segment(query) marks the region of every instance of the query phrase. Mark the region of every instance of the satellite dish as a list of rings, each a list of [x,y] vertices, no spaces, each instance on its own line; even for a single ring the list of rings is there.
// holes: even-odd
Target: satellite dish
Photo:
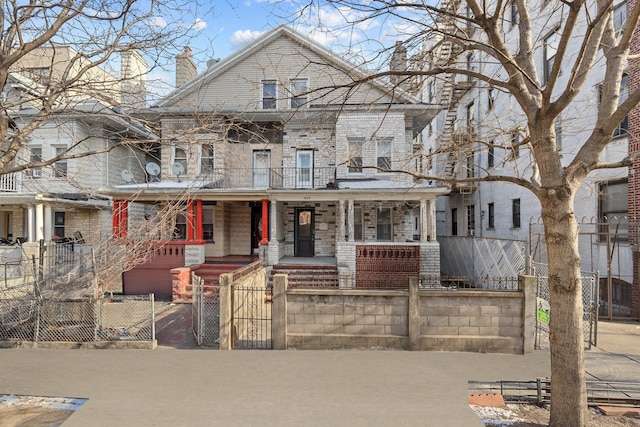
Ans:
[[[183,164],[177,162],[172,164],[172,171],[175,175],[179,176],[184,174],[185,170],[185,168]]]
[[[160,172],[160,166],[156,163],[152,162],[148,162],[145,167],[145,169],[149,175],[153,176],[153,177],[157,176]]]
[[[121,171],[121,176],[124,181],[128,184],[132,182],[134,178],[133,174],[129,170],[125,169]]]

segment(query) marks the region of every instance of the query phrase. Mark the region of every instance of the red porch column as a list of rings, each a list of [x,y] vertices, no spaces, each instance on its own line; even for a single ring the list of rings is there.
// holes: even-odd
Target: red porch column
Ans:
[[[268,232],[269,228],[268,209],[268,199],[262,199],[262,238],[259,243],[260,245],[264,245],[268,244]]]
[[[120,205],[121,201],[119,200],[115,200],[114,198],[113,202],[112,219],[112,234],[114,238],[118,238],[120,233],[119,234],[120,218]]]
[[[187,209],[187,241],[193,241],[194,239],[194,228],[195,230],[194,223],[194,204],[192,199],[188,200]]]
[[[195,202],[197,203],[196,208],[196,239],[200,241],[204,240],[203,239],[203,218],[202,209],[203,203],[201,199],[199,199]]]
[[[128,232],[128,206],[129,202],[125,200],[120,201],[120,216],[119,233],[119,237],[123,238],[127,238]]]

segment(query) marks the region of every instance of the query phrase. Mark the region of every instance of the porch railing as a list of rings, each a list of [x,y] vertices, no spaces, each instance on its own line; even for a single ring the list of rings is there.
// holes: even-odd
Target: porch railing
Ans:
[[[21,180],[22,172],[16,172],[12,173],[4,174],[0,175],[0,191],[7,192],[16,192],[20,191],[21,187]]]
[[[203,174],[199,178],[202,182],[203,187],[215,189],[307,189],[335,188],[335,167],[314,167],[312,168],[247,168],[219,169]]]

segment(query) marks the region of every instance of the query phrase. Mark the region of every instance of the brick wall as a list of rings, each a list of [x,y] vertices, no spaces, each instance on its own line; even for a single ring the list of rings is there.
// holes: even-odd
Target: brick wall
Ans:
[[[408,287],[409,277],[418,277],[420,270],[420,246],[414,246],[387,244],[379,245],[356,245],[356,287],[381,287],[390,288],[397,287],[404,288]]]

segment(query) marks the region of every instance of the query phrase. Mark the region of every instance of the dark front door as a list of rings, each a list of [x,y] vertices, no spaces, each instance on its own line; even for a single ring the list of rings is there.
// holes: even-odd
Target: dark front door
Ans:
[[[296,208],[295,215],[295,256],[304,257],[312,257],[314,254],[314,208]]]

